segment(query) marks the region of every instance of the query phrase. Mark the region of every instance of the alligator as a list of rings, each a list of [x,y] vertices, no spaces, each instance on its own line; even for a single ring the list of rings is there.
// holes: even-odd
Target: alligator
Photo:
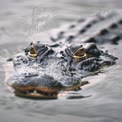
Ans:
[[[105,43],[118,44],[118,42],[121,38],[121,30],[122,20],[118,14],[114,13],[108,13],[103,15],[97,15],[90,17],[86,19],[81,19],[74,23],[69,25],[62,28],[56,29],[56,31],[52,31],[48,32],[48,39],[51,43],[42,43],[42,41],[31,42],[30,45],[23,50],[22,53],[17,54],[7,60],[13,62],[14,72],[12,76],[6,82],[7,85],[13,89],[15,95],[22,97],[31,98],[56,99],[60,91],[76,91],[80,90],[82,86],[88,84],[88,81],[82,81],[83,78],[100,72],[104,67],[113,65],[116,63],[117,57],[110,54],[106,51],[101,50],[98,45],[104,45]],[[56,36],[51,34],[56,32]]]

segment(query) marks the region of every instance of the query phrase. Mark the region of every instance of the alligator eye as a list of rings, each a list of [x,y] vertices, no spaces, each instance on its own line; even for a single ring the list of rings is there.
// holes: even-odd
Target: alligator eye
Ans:
[[[37,57],[37,53],[34,47],[33,46],[30,48],[30,52],[29,50],[28,54],[31,58],[32,57]]]
[[[84,54],[84,49],[83,48],[79,48],[74,54],[76,56],[83,56]]]
[[[82,47],[78,49],[77,50],[72,56],[76,61],[78,61],[86,57],[86,54],[83,47]]]

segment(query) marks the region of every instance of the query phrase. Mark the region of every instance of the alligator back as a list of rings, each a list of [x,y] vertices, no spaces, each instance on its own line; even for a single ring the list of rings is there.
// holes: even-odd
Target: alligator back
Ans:
[[[56,43],[60,43],[60,44],[64,45],[72,43],[84,43],[93,42],[99,44],[109,43],[113,44],[117,44],[118,42],[122,37],[122,20],[121,16],[119,12],[107,12],[103,14],[100,14],[94,15],[85,19],[80,19],[77,21],[73,23],[68,24],[64,24],[64,25],[52,30],[47,32],[48,33],[42,34],[37,34],[34,38],[40,39],[40,37],[43,38],[42,42]],[[47,36],[48,38],[45,38],[45,34]],[[44,39],[43,37],[44,34]]]

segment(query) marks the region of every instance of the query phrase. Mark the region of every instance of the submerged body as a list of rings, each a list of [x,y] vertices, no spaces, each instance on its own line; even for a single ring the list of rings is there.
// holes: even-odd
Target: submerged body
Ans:
[[[110,21],[112,26],[108,27],[113,29],[110,33],[105,29],[101,29],[101,31],[97,34],[90,34],[94,37],[88,36],[87,38],[89,39],[84,38],[87,36],[83,33],[88,33],[87,30],[88,29],[90,30],[92,25],[97,24],[101,21],[107,21],[115,15],[111,14],[109,14],[105,16],[97,16],[90,20],[86,20],[86,21],[84,25],[83,23],[84,19],[81,25],[81,21],[78,21],[79,25],[80,26],[72,25],[69,27],[69,31],[67,33],[62,31],[56,35],[58,36],[56,37],[50,37],[51,42],[52,40],[53,45],[47,44],[43,44],[39,41],[34,43],[32,43],[26,48],[25,49],[22,54],[18,54],[13,57],[12,59],[14,68],[14,72],[12,77],[6,82],[6,84],[14,89],[14,91],[15,95],[24,97],[37,98],[57,98],[57,96],[60,91],[73,90],[80,90],[81,86],[86,84],[89,82],[83,82],[82,79],[83,78],[100,71],[104,66],[109,66],[115,64],[117,58],[99,49],[98,48],[95,43],[103,44],[107,40],[109,41],[107,42],[117,43],[118,39],[121,39],[120,34],[121,36],[121,30],[119,34],[117,30],[113,31],[115,24]],[[121,21],[117,19],[117,21],[121,26]],[[87,45],[82,43],[84,42],[88,44]],[[68,34],[72,31],[71,35]],[[72,35],[72,34],[77,33],[76,35]],[[114,35],[117,34],[119,35]],[[86,41],[81,41],[84,40]]]

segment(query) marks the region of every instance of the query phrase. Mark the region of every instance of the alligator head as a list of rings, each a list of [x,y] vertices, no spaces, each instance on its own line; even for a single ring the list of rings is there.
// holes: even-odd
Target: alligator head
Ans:
[[[14,89],[14,91],[15,95],[24,97],[37,98],[48,98],[46,99],[53,98],[57,98],[58,94],[60,91],[79,90],[81,86],[89,82],[84,83],[82,80],[83,77],[85,77],[91,73],[99,71],[103,66],[108,65],[106,66],[111,65],[115,63],[116,62],[116,58],[98,49],[96,45],[94,44],[89,44],[85,46],[80,44],[81,45],[72,45],[61,51],[60,50],[60,55],[59,57],[57,51],[56,53],[54,48],[53,47],[52,49],[50,45],[41,44],[40,42],[35,42],[37,43],[31,43],[25,50],[22,54],[18,54],[13,57],[13,64],[15,71],[12,77],[5,83]]]

